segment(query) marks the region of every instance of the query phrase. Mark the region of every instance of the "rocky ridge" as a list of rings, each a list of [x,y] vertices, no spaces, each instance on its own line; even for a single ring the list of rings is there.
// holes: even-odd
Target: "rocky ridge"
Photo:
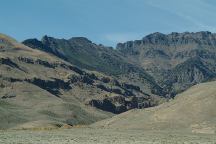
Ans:
[[[157,82],[160,86],[164,88],[166,92],[173,96],[182,91],[193,85],[201,82],[208,81],[215,77],[216,71],[216,67],[214,63],[216,62],[216,34],[209,32],[200,32],[192,33],[187,32],[183,33],[173,33],[169,34],[155,33],[149,35],[145,37],[141,40],[130,41],[125,43],[119,43],[117,46],[117,51],[121,52],[122,54],[135,63],[146,70]]]

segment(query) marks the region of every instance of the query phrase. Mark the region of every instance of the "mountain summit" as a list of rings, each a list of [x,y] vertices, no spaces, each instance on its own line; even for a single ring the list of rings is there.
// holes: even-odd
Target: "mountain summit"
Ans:
[[[206,31],[192,33],[189,32],[179,33],[174,32],[170,34],[164,34],[157,32],[146,36],[140,40],[135,40],[117,44],[116,49],[108,48],[101,45],[97,45],[85,38],[80,37],[67,40],[63,39],[57,39],[45,36],[40,42],[43,46],[35,44],[34,39],[27,40],[23,42],[26,45],[35,48],[41,49],[62,57],[73,64],[86,69],[99,71],[106,74],[118,77],[139,86],[144,90],[157,95],[168,97],[172,97],[193,85],[201,82],[208,81],[215,78],[216,72],[216,68],[215,64],[216,58],[216,34]]]
[[[11,38],[5,35],[0,35],[0,94],[1,102],[4,106],[0,111],[2,122],[0,128],[6,128],[19,126],[24,127],[35,123],[43,126],[47,124],[53,126],[65,125],[88,124],[98,120],[136,108],[146,108],[156,106],[168,99],[196,84],[207,81],[213,81],[216,77],[216,59],[215,34],[208,32],[199,32],[195,33],[172,33],[167,35],[159,33],[150,34],[141,40],[131,41],[117,45],[117,49],[114,49],[95,44],[86,38],[81,37],[77,37],[69,39],[58,39],[47,36],[43,36],[42,40],[32,39],[25,40],[22,44]],[[26,111],[24,116],[21,111]]]
[[[35,43],[35,39],[26,40],[22,43],[30,47],[40,49],[58,56],[60,55],[67,61],[78,67],[90,70],[101,72],[108,75],[124,80],[124,81],[138,86],[147,93],[152,94],[163,96],[164,93],[161,87],[155,82],[154,78],[147,73],[143,68],[136,65],[132,62],[126,58],[119,52],[109,47],[105,47],[101,45],[97,45],[86,38],[78,37],[72,38],[68,40],[64,39],[58,39],[51,37],[43,36],[42,40]],[[41,43],[38,46],[37,43]]]
[[[200,32],[192,33],[187,32],[183,33],[173,33],[169,34],[155,33],[149,35],[145,37],[141,40],[129,41],[125,43],[119,43],[116,49],[126,57],[144,69],[156,80],[158,84],[162,87],[169,93],[173,95],[188,88],[189,87],[194,84],[209,80],[215,77],[216,69],[215,63],[216,61],[216,34],[209,32]]]

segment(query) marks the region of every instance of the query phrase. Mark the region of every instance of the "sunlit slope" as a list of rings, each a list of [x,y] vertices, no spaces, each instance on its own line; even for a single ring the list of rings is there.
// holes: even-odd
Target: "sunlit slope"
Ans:
[[[216,113],[215,109],[216,105],[216,82],[207,82],[209,83],[204,83],[194,86],[186,91],[178,95],[175,99],[156,107],[143,110],[132,110],[107,120],[102,121],[95,124],[93,126],[116,128],[138,129],[155,130],[173,129],[175,130],[182,129],[189,130],[193,132],[208,133],[212,133],[215,131],[216,121]]]
[[[79,69],[68,63],[50,54],[37,50],[32,49],[17,42],[13,39],[0,33],[0,129],[17,128],[51,128],[60,127],[64,125],[78,125],[88,124],[108,117],[112,114],[98,110],[84,104],[85,100],[91,97],[103,96],[107,92],[98,91],[96,87],[88,85],[88,81],[95,81],[92,77],[93,73]],[[84,81],[84,76],[88,80]]]

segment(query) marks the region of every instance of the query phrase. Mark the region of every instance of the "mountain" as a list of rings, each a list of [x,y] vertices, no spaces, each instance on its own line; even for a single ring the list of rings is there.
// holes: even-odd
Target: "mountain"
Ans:
[[[178,93],[183,91],[191,86],[195,84],[213,79],[216,75],[216,34],[209,32],[200,32],[192,33],[187,32],[183,33],[173,33],[169,34],[155,33],[149,35],[145,37],[141,40],[129,41],[125,43],[119,43],[117,46],[117,50],[125,56],[129,60],[146,70],[146,72],[150,74],[164,90],[172,96],[174,96]]]
[[[114,49],[109,47],[106,47],[102,45],[96,45],[86,38],[82,37],[75,37],[67,40],[65,39],[57,39],[52,37],[44,36],[41,41],[34,39],[30,39],[23,41],[23,45],[24,44],[32,48],[42,50],[49,53],[59,56],[72,64],[78,67],[86,69],[100,72],[125,81],[125,82],[130,83],[136,85],[140,87],[142,91],[144,91],[149,94],[153,94],[163,96],[164,94],[162,89],[155,81],[153,77],[146,73],[144,69],[133,64],[120,53]]]
[[[151,34],[139,40],[118,44],[116,49],[95,44],[86,38],[81,37],[77,37],[69,39],[60,39],[44,36],[41,41],[34,39],[25,40],[22,44],[11,38],[0,33],[0,101],[1,105],[0,110],[0,117],[2,121],[0,128],[27,127],[40,126],[44,127],[49,126],[57,127],[66,125],[89,124],[105,118],[136,108],[146,108],[156,106],[165,101],[167,97],[172,97],[181,92],[198,83],[215,80],[216,76],[216,35],[209,32],[199,32],[195,33],[172,33],[167,35],[159,33]]]
[[[120,129],[131,129],[154,130],[176,130],[180,131],[181,130],[188,131],[196,133],[208,133],[210,134],[215,133],[216,127],[216,122],[215,124],[216,116],[215,106],[216,102],[216,81],[211,82],[199,84],[192,87],[186,91],[176,96],[175,99],[165,103],[153,108],[143,109],[145,110],[139,110],[135,109],[116,116],[110,119],[101,121],[96,123],[91,126],[95,127],[100,127]]]
[[[208,81],[214,79],[216,76],[216,68],[215,64],[216,60],[216,34],[209,32],[204,32],[188,33],[190,32],[180,33],[163,34],[158,32],[146,36],[141,40],[130,41],[123,43],[119,43],[115,49],[101,45],[96,45],[86,38],[80,37],[71,38],[70,40],[51,38],[53,37],[44,36],[41,41],[34,39],[27,39],[22,43],[30,47],[40,49],[63,58],[67,61],[79,67],[87,69],[101,72],[105,74],[119,78],[129,83],[139,86],[141,89],[149,94],[153,94],[168,97],[173,97],[177,94],[198,83]]]
[[[161,98],[157,96],[162,96],[168,98],[174,97],[179,93],[198,83],[214,80],[216,77],[216,34],[208,32],[204,32],[188,33],[190,32],[180,33],[163,34],[158,32],[146,36],[141,40],[130,41],[125,43],[119,43],[116,49],[95,44],[86,38],[82,37],[75,37],[67,40],[65,39],[57,39],[52,37],[44,36],[40,41],[36,39],[28,39],[22,43],[34,49],[38,49],[49,53],[59,57],[72,64],[78,67],[93,71],[99,72],[139,88],[143,92],[148,95],[153,99]],[[106,99],[94,100],[95,106],[106,111],[108,109],[103,107]],[[119,103],[119,98],[110,100],[113,103]],[[159,102],[152,101],[155,104],[147,104],[147,107],[152,106]],[[136,94],[136,101],[139,101],[139,96]],[[126,89],[130,89],[129,85]],[[127,105],[125,100],[124,105]]]
[[[60,126],[66,124],[70,125],[83,124],[88,124],[108,117],[112,114],[96,110],[87,106],[82,102],[82,98],[89,98],[86,96],[91,96],[90,92],[95,93],[96,89],[89,87],[88,82],[94,81],[95,77],[93,73],[89,73],[79,69],[72,65],[58,58],[38,50],[32,49],[17,42],[13,39],[2,34],[0,36],[0,114],[1,121],[0,125],[0,129],[4,129],[16,127],[23,124],[32,122],[45,127],[50,125],[55,126]],[[105,92],[97,91],[98,95],[106,94]],[[78,80],[73,82],[73,78]],[[85,89],[85,93],[81,91]],[[78,84],[81,83],[82,87]]]
[[[40,50],[31,48],[20,43],[6,35],[0,34],[0,117],[1,121],[0,125],[0,129],[17,128],[45,127],[60,127],[66,125],[76,125],[89,124],[122,112],[138,107],[138,96],[144,104],[143,107],[149,107],[157,105],[163,99],[157,96],[149,94],[144,91],[142,91],[140,87],[126,82],[120,79],[96,71],[84,70],[66,61],[60,57],[54,55],[50,50],[52,49]]]

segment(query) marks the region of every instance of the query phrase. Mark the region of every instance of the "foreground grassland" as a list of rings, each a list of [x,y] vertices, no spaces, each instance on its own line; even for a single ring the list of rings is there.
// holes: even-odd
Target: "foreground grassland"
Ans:
[[[127,144],[131,144],[129,143],[136,144],[216,144],[216,135],[206,134],[194,134],[182,132],[160,132],[137,130],[125,130],[103,129],[81,128],[72,128],[74,129],[62,130],[24,130],[26,131],[20,130],[0,131],[0,143],[3,144],[98,144]]]

